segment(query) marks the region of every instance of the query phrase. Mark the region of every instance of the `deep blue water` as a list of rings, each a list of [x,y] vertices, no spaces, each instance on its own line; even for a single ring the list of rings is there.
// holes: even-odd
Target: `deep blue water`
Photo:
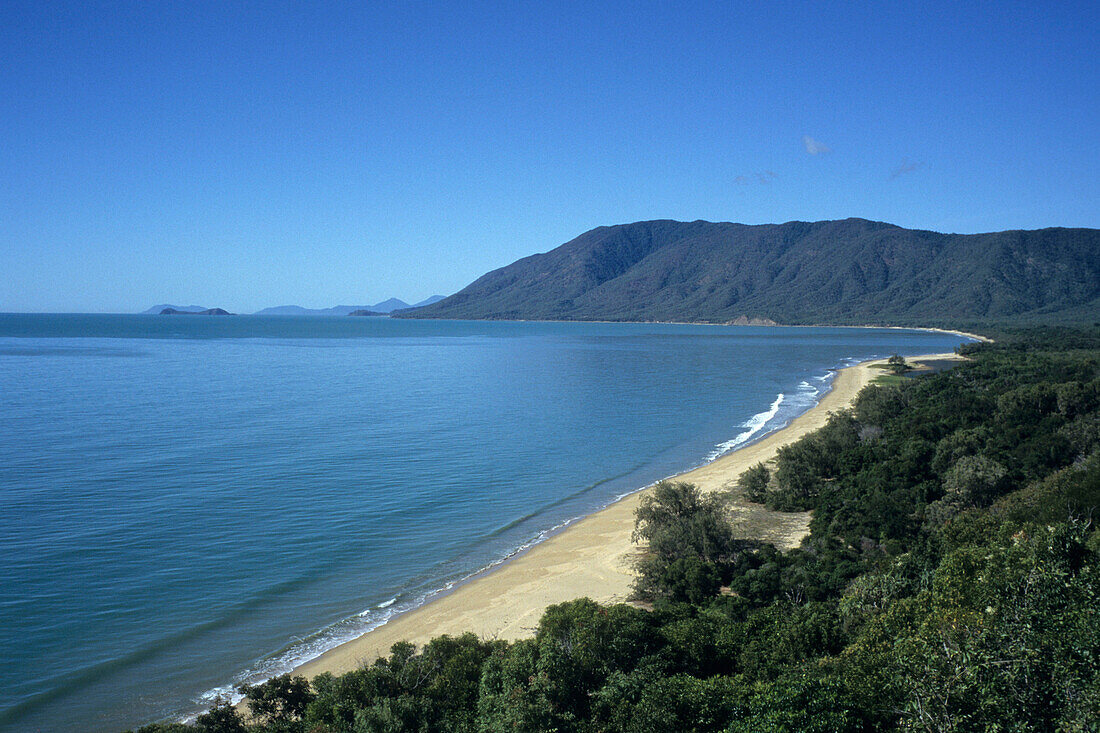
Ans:
[[[365,630],[621,495],[709,459],[736,442],[765,434],[815,403],[830,381],[830,369],[867,357],[949,351],[964,340],[952,335],[897,330],[556,323],[454,322],[340,318],[61,315],[0,315],[0,730],[112,730],[190,712],[228,685],[277,673]]]

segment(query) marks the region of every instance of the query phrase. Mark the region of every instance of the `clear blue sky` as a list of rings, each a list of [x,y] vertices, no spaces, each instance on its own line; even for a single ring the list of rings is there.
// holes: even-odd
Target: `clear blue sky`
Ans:
[[[456,291],[484,272],[555,246],[595,226],[658,218],[758,223],[861,217],[958,233],[1054,226],[1100,227],[1100,16],[1099,3],[704,3],[178,2],[8,2],[0,13],[0,311],[137,311],[156,303],[199,304],[247,313],[269,305],[369,304],[393,295],[411,301]]]

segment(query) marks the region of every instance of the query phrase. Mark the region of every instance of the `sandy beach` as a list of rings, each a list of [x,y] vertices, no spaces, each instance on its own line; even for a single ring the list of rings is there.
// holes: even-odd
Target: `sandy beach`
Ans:
[[[389,652],[391,645],[403,639],[419,644],[437,636],[471,631],[483,638],[512,640],[532,635],[546,606],[585,596],[602,603],[624,602],[631,596],[632,565],[639,549],[631,540],[635,510],[644,492],[637,492],[575,523],[506,563],[352,641],[335,648],[296,669],[294,674],[312,677],[323,672],[342,673],[370,663]],[[828,394],[815,406],[781,430],[675,478],[696,484],[706,492],[732,488],[740,474],[751,465],[773,458],[779,448],[822,426],[830,413],[850,406],[860,390],[882,373],[877,361],[866,362],[839,371]],[[808,531],[809,513],[777,513],[736,498],[732,504],[735,530],[739,536],[770,541],[782,548],[796,547]],[[961,358],[950,353],[907,357],[910,362]]]

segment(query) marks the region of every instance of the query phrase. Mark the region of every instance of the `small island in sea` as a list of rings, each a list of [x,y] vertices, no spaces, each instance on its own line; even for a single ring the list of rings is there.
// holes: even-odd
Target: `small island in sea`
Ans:
[[[212,315],[216,316],[235,315],[221,308],[213,308],[196,311],[190,310],[179,310],[171,307],[167,307],[160,311],[158,315]]]
[[[143,315],[157,315],[166,309],[170,309],[178,311],[195,312],[200,312],[209,309],[205,306],[199,305],[177,305],[164,303],[152,306],[141,312]]]

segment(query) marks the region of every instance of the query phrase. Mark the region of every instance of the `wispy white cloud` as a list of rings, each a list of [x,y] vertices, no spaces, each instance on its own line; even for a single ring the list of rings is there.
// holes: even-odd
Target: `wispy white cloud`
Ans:
[[[759,184],[764,185],[770,184],[774,179],[778,178],[777,174],[770,170],[766,170],[762,172],[753,173],[748,175],[743,174],[735,176],[734,182],[739,185]]]
[[[815,156],[825,154],[832,152],[830,147],[808,135],[804,135],[802,139],[803,144],[807,153]]]
[[[893,170],[889,178],[893,180],[905,174],[921,169],[924,165],[923,161],[912,162],[907,158],[903,160],[902,164]]]

